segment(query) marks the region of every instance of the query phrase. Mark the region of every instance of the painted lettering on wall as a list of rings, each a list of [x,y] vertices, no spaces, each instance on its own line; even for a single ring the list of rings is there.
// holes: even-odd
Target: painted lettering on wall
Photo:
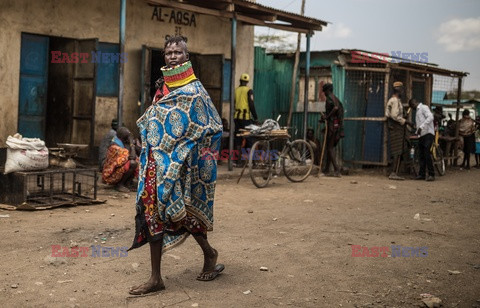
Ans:
[[[167,22],[179,26],[183,26],[196,27],[196,16],[194,13],[178,10],[172,9],[168,9],[157,6],[153,6],[153,12],[150,20],[156,20],[160,22]]]

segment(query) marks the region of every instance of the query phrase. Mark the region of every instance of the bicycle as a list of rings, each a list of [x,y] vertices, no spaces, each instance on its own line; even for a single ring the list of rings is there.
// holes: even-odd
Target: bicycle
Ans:
[[[430,150],[432,156],[432,160],[434,165],[438,172],[441,176],[445,175],[446,171],[446,166],[444,156],[439,144],[439,132],[437,129],[435,132],[435,137],[434,141]]]
[[[258,188],[266,187],[271,179],[273,174],[279,175],[282,170],[287,179],[293,182],[302,182],[309,176],[313,168],[314,153],[311,145],[302,139],[291,141],[289,140],[290,136],[277,136],[269,134],[259,136],[255,136],[259,139],[254,143],[249,154],[248,160],[250,176],[254,185]],[[273,149],[271,143],[276,140],[286,140],[281,153]]]
[[[438,142],[439,138],[439,134],[436,130],[434,141],[430,149],[430,153],[432,160],[434,166],[440,176],[446,175],[446,167],[444,158],[443,153]],[[412,158],[412,153],[410,151],[410,157],[411,169],[416,177],[419,173],[419,161],[418,146],[419,136],[415,134],[409,136],[407,146],[411,151],[413,147],[414,154]]]

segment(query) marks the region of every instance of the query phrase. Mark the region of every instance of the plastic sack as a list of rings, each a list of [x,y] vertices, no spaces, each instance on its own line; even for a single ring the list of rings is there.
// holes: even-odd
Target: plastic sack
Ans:
[[[272,131],[272,130],[276,130],[280,129],[278,122],[272,119],[266,119],[263,123],[261,127],[250,125],[245,128],[251,130],[251,134],[256,135],[256,134],[260,134]]]
[[[9,135],[6,142],[7,146],[7,156],[5,166],[4,174],[19,171],[26,171],[46,169],[49,164],[48,148],[45,146],[45,142],[37,138],[23,138],[20,134],[16,134],[13,137]]]

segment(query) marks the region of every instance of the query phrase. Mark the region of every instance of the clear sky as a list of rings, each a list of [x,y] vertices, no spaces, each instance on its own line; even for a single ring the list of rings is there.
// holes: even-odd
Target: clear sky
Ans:
[[[326,21],[331,23],[323,31],[315,33],[311,40],[311,50],[315,51],[346,48],[355,49],[360,49],[391,54],[392,51],[401,51],[407,53],[417,53],[428,52],[428,62],[437,64],[443,68],[459,71],[465,71],[471,73],[464,81],[463,88],[467,90],[480,89],[480,0],[403,0],[399,1],[387,0],[339,0],[335,1],[317,0],[306,0],[305,15]],[[295,13],[300,13],[301,0],[257,0],[257,3]],[[296,43],[296,34],[287,33],[263,27],[256,27],[255,33],[288,34],[291,41]],[[302,50],[305,50],[305,37],[302,36]]]

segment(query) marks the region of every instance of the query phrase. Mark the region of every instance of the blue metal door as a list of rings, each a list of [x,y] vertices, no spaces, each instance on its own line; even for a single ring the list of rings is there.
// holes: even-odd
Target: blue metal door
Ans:
[[[378,121],[365,121],[364,146],[364,155],[363,160],[373,162],[382,162],[383,150],[383,130],[384,122]],[[383,74],[372,73],[368,84],[367,93],[367,101],[365,115],[367,117],[384,117],[384,91]]]
[[[231,90],[230,92],[231,86],[231,60],[229,59],[225,59],[223,67],[223,71],[222,92],[222,101],[225,102],[230,102]]]
[[[18,132],[25,137],[35,137],[45,140],[45,122],[47,94],[48,72],[48,60],[49,38],[45,36],[26,34],[22,34],[21,39],[20,83],[19,94]]]

